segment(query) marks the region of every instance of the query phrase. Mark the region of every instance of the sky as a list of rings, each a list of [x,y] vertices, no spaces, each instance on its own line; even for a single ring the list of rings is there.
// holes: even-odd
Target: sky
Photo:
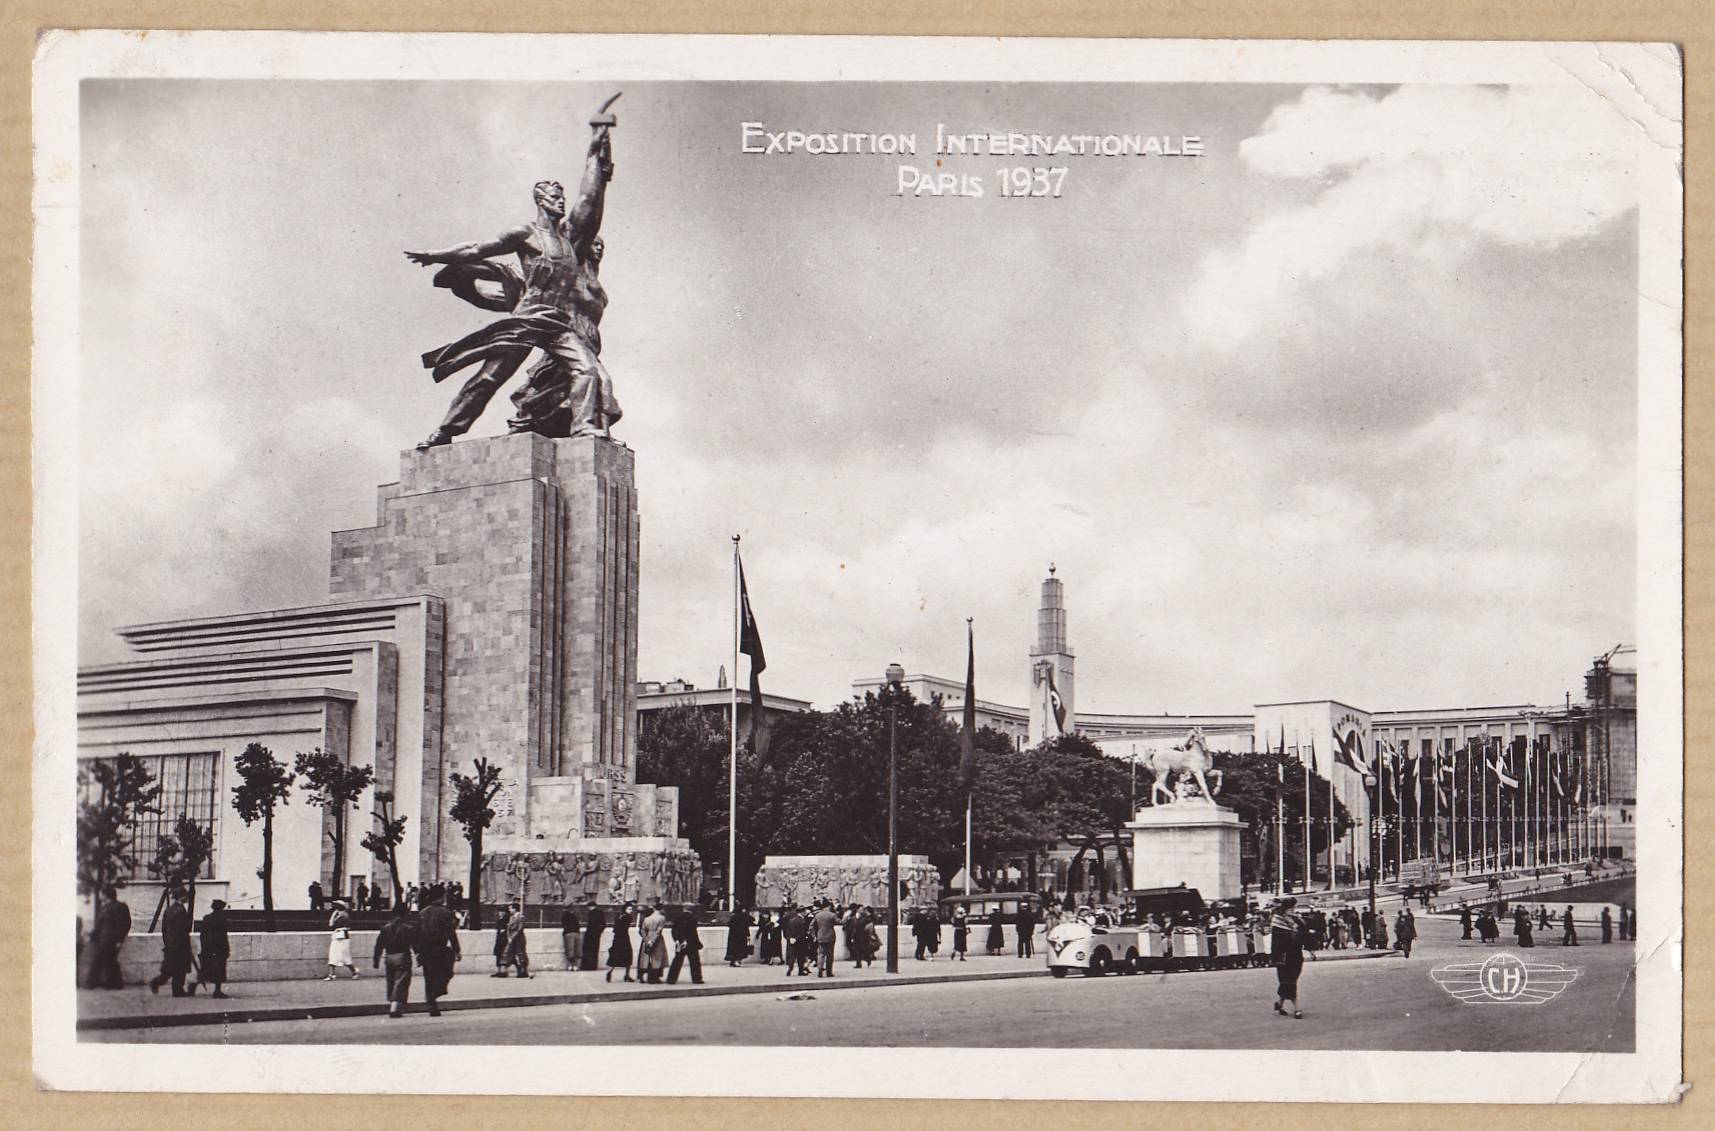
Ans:
[[[1080,711],[1241,712],[1255,703],[1330,697],[1373,710],[1561,700],[1595,656],[1637,636],[1637,200],[1630,122],[1567,86],[1304,87],[1249,84],[644,83],[626,84],[605,217],[603,357],[626,415],[614,433],[636,451],[642,534],[639,676],[712,686],[731,649],[730,535],[742,534],[747,582],[769,660],[764,689],[831,706],[896,659],[912,672],[963,673],[965,617],[974,617],[982,698],[1025,703],[1039,585],[1052,562],[1065,584]],[[578,180],[590,113],[613,89],[583,83],[87,80],[82,87],[79,662],[125,660],[119,625],[325,602],[330,531],[373,523],[376,485],[397,480],[400,455],[436,425],[454,389],[430,382],[418,355],[481,326],[488,315],[437,289],[401,252],[493,236],[530,218],[536,179]],[[932,168],[935,123],[952,128],[1200,136],[1201,158],[1070,158],[1059,199],[1001,198],[995,170],[1043,160],[948,156],[942,168],[984,178],[984,198],[895,196],[900,163]],[[916,132],[917,157],[741,153],[742,121],[778,129]],[[508,404],[498,398],[475,435],[501,433]]]

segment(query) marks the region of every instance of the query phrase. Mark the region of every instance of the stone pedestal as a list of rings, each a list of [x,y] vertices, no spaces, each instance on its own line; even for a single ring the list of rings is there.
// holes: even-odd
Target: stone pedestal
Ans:
[[[790,903],[805,906],[825,897],[841,907],[855,902],[869,907],[887,907],[887,855],[767,856],[756,878],[755,907],[772,911]],[[907,889],[900,901],[901,908],[934,907],[940,896],[939,872],[924,855],[902,855],[898,857],[899,876]]]
[[[444,600],[439,727],[439,761],[425,759],[419,781],[377,784],[397,792],[401,811],[423,815],[421,877],[451,879],[468,875],[468,845],[448,817],[451,771],[471,773],[479,756],[500,767],[502,785],[486,840],[484,897],[494,901],[520,885],[536,896],[561,886],[606,895],[617,879],[619,893],[691,903],[701,878],[698,867],[688,885],[679,877],[696,858],[677,836],[677,790],[635,782],[639,524],[632,451],[621,442],[593,437],[559,439],[519,434],[471,440],[402,455],[400,480],[380,488],[376,526],[334,533],[330,588],[336,600],[432,594]]]
[[[1197,889],[1205,901],[1236,898],[1242,895],[1240,856],[1241,821],[1237,814],[1206,799],[1195,799],[1139,809],[1127,827],[1133,834],[1133,886],[1138,889],[1181,885]]]

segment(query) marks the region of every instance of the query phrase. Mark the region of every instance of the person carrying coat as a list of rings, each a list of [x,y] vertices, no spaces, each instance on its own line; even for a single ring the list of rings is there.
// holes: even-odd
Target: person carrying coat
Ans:
[[[1277,974],[1277,999],[1272,1007],[1278,1015],[1302,1019],[1303,1015],[1298,1000],[1298,985],[1304,963],[1301,925],[1294,912],[1296,900],[1289,897],[1277,902],[1270,918],[1271,942],[1271,953]]]

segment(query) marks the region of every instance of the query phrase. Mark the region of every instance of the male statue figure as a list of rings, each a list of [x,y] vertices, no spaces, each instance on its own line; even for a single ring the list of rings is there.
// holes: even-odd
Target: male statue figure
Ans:
[[[424,449],[446,444],[472,427],[494,395],[535,348],[543,354],[512,399],[518,412],[509,422],[510,432],[534,432],[553,437],[606,435],[622,414],[600,356],[599,326],[608,298],[597,276],[604,246],[599,236],[606,186],[613,173],[610,132],[617,120],[608,111],[617,93],[591,121],[592,133],[578,197],[568,216],[562,185],[548,180],[535,185],[536,219],[487,242],[472,242],[437,251],[405,253],[416,264],[447,264],[434,281],[476,305],[510,314],[455,342],[422,355],[436,382],[480,361],[481,367],[455,398],[443,422],[417,448]],[[517,255],[521,273],[491,256]],[[499,294],[478,288],[479,283],[499,286]]]

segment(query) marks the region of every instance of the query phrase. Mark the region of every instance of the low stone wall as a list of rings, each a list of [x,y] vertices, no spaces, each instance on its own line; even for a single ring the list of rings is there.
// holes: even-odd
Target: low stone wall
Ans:
[[[308,979],[327,975],[328,932],[231,933],[231,956],[228,962],[228,979],[232,982]],[[132,933],[121,950],[121,967],[127,984],[146,981],[158,972],[161,954],[160,934]],[[462,956],[455,973],[472,975],[493,973],[494,930],[459,931]],[[529,929],[525,931],[532,970],[566,970],[561,932],[556,929]],[[355,930],[351,933],[352,957],[364,975],[374,972],[371,963],[378,931]],[[726,927],[700,927],[704,962],[717,964],[724,961],[728,931]],[[972,926],[969,943],[972,954],[985,953],[987,924]],[[908,960],[915,952],[915,940],[908,926],[902,926],[899,938],[900,954]],[[597,964],[603,964],[613,937],[611,929],[603,932]],[[951,953],[952,926],[943,924],[940,953]],[[1016,929],[1006,927],[1006,953],[1015,953]],[[849,960],[842,932],[837,943],[840,958]],[[1042,953],[1040,926],[1037,931],[1037,954]],[[632,931],[634,955],[638,932]],[[751,932],[751,947],[755,946],[755,932]]]

